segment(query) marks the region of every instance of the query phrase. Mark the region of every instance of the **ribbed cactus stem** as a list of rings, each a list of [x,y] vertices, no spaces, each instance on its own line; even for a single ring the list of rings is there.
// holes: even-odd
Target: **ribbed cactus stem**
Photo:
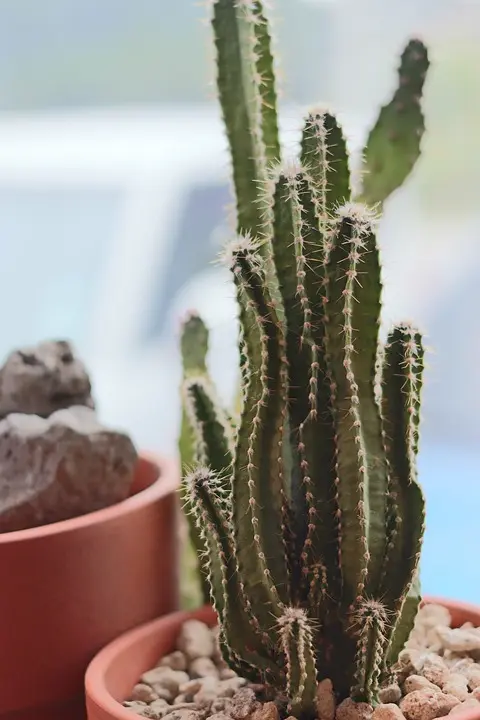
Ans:
[[[356,608],[353,617],[353,622],[357,637],[357,651],[355,657],[355,670],[354,677],[355,683],[351,691],[352,696],[356,701],[371,703],[376,701],[386,644],[386,634],[389,623],[387,613],[384,607],[380,602],[373,600],[362,600]]]
[[[427,49],[421,40],[413,39],[407,45],[402,54],[398,74],[398,84],[392,99],[387,105],[383,106],[376,122],[369,135],[364,152],[364,170],[363,185],[360,196],[364,202],[381,206],[388,196],[401,186],[412,172],[420,155],[421,143],[425,128],[425,124],[421,106],[421,98],[429,63]]]
[[[233,432],[230,419],[220,405],[214,389],[209,380],[207,375],[187,377],[183,387],[184,406],[188,414],[188,420],[194,433],[196,462],[208,467],[221,476],[230,476],[234,450],[233,443]]]
[[[287,607],[278,621],[280,644],[286,660],[287,692],[289,699],[288,711],[296,717],[300,717],[303,713],[311,713],[315,706],[317,682],[317,673],[316,669],[312,627],[306,613],[300,608]]]
[[[318,204],[319,220],[322,228],[326,229],[337,207],[348,201],[350,197],[350,178],[346,142],[342,130],[334,116],[327,112],[313,109],[307,116],[303,130],[301,146],[301,163],[311,178],[315,193],[315,198]]]
[[[224,490],[217,477],[207,468],[199,468],[186,478],[187,490],[196,520],[204,541],[209,548],[208,577],[211,587],[213,604],[219,616],[223,635],[222,649],[226,660],[241,673],[255,682],[281,682],[282,672],[276,667],[264,637],[258,631],[247,610],[245,601],[238,602],[243,596],[236,565],[233,533],[233,529],[228,519]]]
[[[258,202],[258,185],[265,181],[269,162],[279,159],[280,148],[278,137],[275,82],[269,32],[262,4],[259,0],[214,0],[212,23],[215,37],[218,92],[231,152],[237,208],[237,230],[239,234],[251,233],[258,236],[264,234],[268,216]]]
[[[181,331],[181,351],[183,371],[183,382],[191,375],[207,376],[206,361],[209,343],[209,335],[208,330],[200,317],[195,313],[189,313],[184,320]],[[189,498],[186,492],[185,484],[182,480],[180,492],[188,525],[189,539],[197,557],[197,563],[199,567],[199,577],[202,595],[205,602],[209,602],[210,594],[210,587],[207,579],[208,569],[206,564],[207,560],[207,548],[203,539],[193,518],[193,509],[189,504]],[[182,419],[179,445],[182,473],[182,477],[189,472],[196,462],[206,462],[206,457],[202,460],[199,456],[198,436],[196,432],[197,423],[192,424],[193,415],[188,416],[188,412],[184,402],[182,408]]]
[[[288,597],[289,580],[288,573],[288,555],[282,531],[282,511],[283,489],[282,456],[286,403],[286,364],[284,340],[272,300],[266,290],[263,263],[254,252],[255,246],[245,237],[231,248],[231,266],[241,305],[247,304],[254,317],[259,334],[260,346],[248,347],[249,328],[243,328],[248,355],[254,354],[259,360],[258,375],[248,390],[238,436],[238,449],[233,480],[233,504],[240,571],[247,593],[258,592],[266,602],[263,613],[270,621],[281,612],[282,605]]]
[[[424,365],[424,351],[420,333],[407,324],[393,328],[388,337],[385,349],[382,383],[382,412],[386,454],[392,471],[389,493],[393,499],[391,503],[396,521],[394,531],[390,533],[384,564],[383,580],[381,588],[388,606],[395,614],[394,631],[389,637],[391,657],[402,648],[400,638],[405,639],[413,626],[415,597],[419,597],[419,590],[412,587],[418,568],[425,525],[425,501],[422,490],[417,481],[416,456],[418,449],[418,437],[419,413]],[[400,614],[408,595],[409,599],[403,613]]]

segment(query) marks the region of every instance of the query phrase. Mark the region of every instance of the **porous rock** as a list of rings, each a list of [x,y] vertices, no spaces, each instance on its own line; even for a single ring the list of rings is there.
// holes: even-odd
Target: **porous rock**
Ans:
[[[407,694],[400,702],[400,708],[407,720],[431,720],[448,714],[452,708],[459,704],[460,700],[450,695],[445,695],[440,692],[426,688],[421,690],[417,690]]]
[[[82,405],[58,411],[45,420],[37,415],[13,414],[0,421],[0,533],[40,526],[76,517],[120,502],[128,496],[132,483],[137,456],[133,443],[125,433],[104,428],[98,421],[93,410]]]
[[[356,702],[349,698],[347,698],[338,705],[336,712],[336,720],[371,720],[373,710],[372,706],[367,703],[361,702]]]
[[[391,703],[387,703],[383,704],[379,704],[374,710],[372,716],[372,720],[405,720],[405,717],[400,709],[397,704]]]
[[[181,651],[177,650],[159,659],[158,666],[165,666],[177,671],[187,671],[187,661],[185,655]]]
[[[215,646],[214,637],[207,625],[199,621],[193,619],[185,622],[182,626],[177,641],[177,649],[183,652],[190,662],[199,658],[212,658],[215,650]]]
[[[131,694],[131,700],[135,702],[144,702],[147,704],[151,703],[159,698],[158,694],[148,685],[143,683],[137,683],[134,687]]]
[[[408,694],[415,691],[426,689],[426,688],[434,691],[439,692],[440,690],[438,686],[433,683],[425,677],[420,675],[412,674],[405,679],[404,686],[404,693]]]
[[[190,677],[195,678],[202,678],[210,676],[218,678],[219,672],[214,662],[210,658],[206,657],[199,657],[194,660],[190,663],[189,670]]]
[[[400,687],[397,682],[390,682],[379,689],[379,699],[382,704],[393,704],[398,703],[402,696],[402,692]]]
[[[254,711],[251,717],[251,720],[279,720],[279,712],[277,707],[274,702],[265,702],[267,703],[260,704]]]
[[[66,341],[47,341],[33,347],[28,347],[14,351],[7,358],[0,370],[0,419],[12,413],[33,414],[46,418],[59,409],[79,405],[95,408],[91,394],[91,383],[84,364],[77,358],[71,344]]]
[[[457,628],[439,627],[437,631],[444,648],[457,653],[469,653],[480,650],[480,629],[476,628]]]
[[[234,696],[229,707],[229,713],[234,720],[247,720],[256,711],[260,704],[257,700],[255,694],[251,688],[242,688]]]
[[[332,681],[327,678],[318,683],[316,693],[316,708],[318,720],[335,720],[336,702]]]

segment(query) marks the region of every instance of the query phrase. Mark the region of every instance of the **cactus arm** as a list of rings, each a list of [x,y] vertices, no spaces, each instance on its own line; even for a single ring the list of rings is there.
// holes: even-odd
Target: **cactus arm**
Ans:
[[[203,538],[209,549],[208,569],[214,607],[220,619],[223,636],[222,649],[229,663],[246,677],[256,682],[274,678],[278,682],[281,676],[252,620],[245,603],[239,600],[243,593],[236,567],[234,548],[233,530],[229,521],[227,508],[228,498],[218,478],[209,468],[199,468],[189,476],[186,482],[191,505],[194,509],[195,519]]]
[[[293,427],[292,442],[296,460],[295,474],[292,479],[292,490],[297,550],[302,572],[303,597],[311,589],[318,588],[317,566],[325,563],[330,585],[328,591],[317,597],[339,596],[339,574],[338,545],[335,541],[336,520],[335,487],[333,471],[335,453],[333,420],[329,411],[330,398],[323,355],[323,326],[318,317],[314,302],[322,281],[323,237],[317,221],[314,191],[302,169],[294,167],[280,174],[276,184],[274,211],[274,233],[273,252],[286,319],[290,398],[289,413]]]
[[[268,24],[262,4],[259,0],[252,0],[250,12],[256,41],[255,46],[255,65],[256,77],[261,100],[261,128],[266,160],[269,165],[280,161],[281,151],[280,147],[277,108],[277,96],[274,71],[274,59],[271,49],[271,39]]]
[[[424,354],[421,335],[407,324],[393,329],[387,340],[382,377],[382,409],[386,451],[391,470],[389,534],[384,566],[383,595],[394,616],[400,615],[394,635],[389,641],[397,646],[408,629],[418,591],[412,585],[417,574],[425,523],[425,502],[422,490],[416,479],[416,455],[418,448],[419,407],[423,378]],[[401,612],[403,606],[406,613]]]
[[[259,615],[263,615],[265,627],[269,626],[289,596],[287,551],[282,530],[282,500],[284,496],[283,470],[281,461],[286,407],[286,377],[283,335],[272,304],[265,287],[265,277],[262,261],[255,252],[256,246],[248,239],[242,239],[232,250],[231,266],[241,305],[254,313],[256,329],[260,331],[260,349],[248,328],[243,328],[248,353],[261,358],[258,366],[253,363],[249,380],[256,384],[247,387],[242,417],[237,439],[237,447],[233,483],[233,502],[237,552],[242,580],[256,602]],[[251,348],[247,346],[252,338],[256,344]]]
[[[385,459],[381,419],[375,392],[382,287],[381,283],[379,254],[373,224],[373,218],[364,207],[349,203],[339,210],[340,222],[344,226],[339,233],[349,242],[342,247],[346,256],[342,264],[346,271],[345,292],[352,293],[351,316],[347,317],[345,336],[351,346],[351,365],[358,396],[358,414],[365,453],[365,506],[367,539],[370,556],[368,570],[367,594],[374,594],[378,587],[382,571],[386,541],[385,519],[388,469]]]
[[[299,718],[305,713],[311,714],[315,707],[315,703],[317,684],[317,671],[315,661],[313,634],[309,619],[304,611],[298,608],[288,607],[278,621],[280,642],[286,660],[287,678],[287,694],[289,698],[288,712]]]
[[[337,207],[347,202],[350,198],[350,175],[346,142],[342,130],[334,116],[328,113],[313,111],[307,115],[302,135],[301,148],[301,163],[311,178],[319,207],[320,222],[324,222],[332,216]]]
[[[275,96],[268,28],[264,20],[261,3],[253,1],[215,0],[213,7],[213,17],[212,22],[217,53],[217,87],[230,147],[237,206],[237,229],[239,234],[250,233],[255,236],[261,236],[265,223],[262,209],[258,202],[258,187],[265,179],[267,158],[264,140],[268,141],[268,153],[276,157],[279,143],[273,140],[276,130],[276,116],[273,104],[270,108],[269,103]]]
[[[385,675],[388,676],[388,669],[394,666],[398,659],[399,655],[406,643],[414,626],[416,617],[421,603],[421,585],[418,571],[417,570],[412,584],[405,598],[391,638],[389,643],[385,666]]]
[[[363,259],[362,244],[368,240],[372,251],[373,234],[368,215],[364,218],[359,210],[349,214],[342,210],[337,228],[326,256],[326,300],[325,307],[327,360],[332,378],[332,403],[335,407],[337,454],[337,484],[341,531],[342,566],[346,602],[351,603],[364,592],[369,559],[368,542],[370,531],[381,530],[381,522],[372,516],[371,501],[374,505],[378,501],[376,485],[372,489],[368,482],[376,469],[375,464],[380,458],[379,454],[367,455],[376,438],[365,418],[361,403],[364,399],[371,413],[371,399],[367,388],[370,366],[357,363],[361,349],[356,346],[359,321],[366,340],[365,351],[369,359],[371,330],[365,326],[376,323],[377,318],[361,318],[355,306],[358,292],[359,262]],[[360,281],[365,283],[364,295],[371,283],[369,305],[376,307],[379,278]],[[373,542],[378,544],[382,539],[373,537]],[[373,398],[373,376],[371,380]]]
[[[232,429],[230,419],[223,411],[218,402],[210,383],[206,377],[193,376],[186,379],[183,387],[184,405],[187,411],[189,423],[194,432],[196,450],[195,459],[197,463],[208,467],[220,477],[224,476],[230,471],[233,461],[233,444]],[[229,477],[227,483],[230,489]]]
[[[201,593],[205,603],[210,601],[210,587],[208,582],[207,555],[207,548],[195,522],[186,487],[184,478],[195,462],[195,439],[193,429],[189,421],[184,403],[182,403],[182,414],[179,447],[181,462],[182,481],[180,487],[180,497],[185,517],[187,521],[189,542],[195,552]],[[208,351],[209,339],[208,329],[198,314],[193,312],[186,317],[182,325],[180,345],[184,380],[191,374],[203,374],[207,373],[206,359]],[[188,554],[188,540],[187,545],[184,549],[185,556],[190,560]],[[189,592],[187,587],[185,592]]]
[[[420,103],[429,62],[427,49],[420,40],[411,40],[403,51],[398,72],[399,77],[398,86],[390,103],[382,107],[376,123],[369,134],[364,153],[364,171],[363,184],[360,199],[370,205],[377,204],[382,205],[386,198],[403,184],[413,169],[420,155],[422,138],[425,128],[424,119]]]
[[[388,617],[384,605],[374,600],[361,601],[354,615],[354,621],[357,628],[357,650],[355,658],[354,684],[351,690],[352,699],[358,702],[366,702],[372,704],[376,702],[386,644],[386,631],[388,627]]]

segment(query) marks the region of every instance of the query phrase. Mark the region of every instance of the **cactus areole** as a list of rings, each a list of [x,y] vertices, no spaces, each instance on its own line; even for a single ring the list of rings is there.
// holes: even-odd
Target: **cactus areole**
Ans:
[[[419,332],[407,323],[394,327],[383,345],[379,339],[381,284],[375,213],[356,199],[378,206],[407,178],[417,158],[424,126],[419,101],[428,64],[426,49],[419,40],[411,41],[402,55],[399,87],[390,104],[384,107],[364,149],[365,180],[358,198],[351,198],[348,155],[342,130],[332,114],[314,109],[304,120],[299,161],[282,162],[278,131],[275,84],[269,30],[262,3],[254,0],[216,0],[213,4],[213,27],[217,56],[219,97],[231,151],[237,212],[237,237],[225,253],[236,289],[241,330],[239,346],[244,407],[237,423],[221,408],[205,366],[209,334],[198,316],[189,316],[183,327],[184,382],[183,401],[194,445],[195,466],[184,482],[184,495],[206,575],[220,623],[222,652],[232,668],[248,679],[268,685],[278,697],[285,697],[288,712],[299,718],[314,716],[318,682],[330,678],[337,696],[376,704],[380,685],[390,679],[395,662],[411,630],[420,600],[418,569],[424,525],[424,499],[416,473],[424,350]]]

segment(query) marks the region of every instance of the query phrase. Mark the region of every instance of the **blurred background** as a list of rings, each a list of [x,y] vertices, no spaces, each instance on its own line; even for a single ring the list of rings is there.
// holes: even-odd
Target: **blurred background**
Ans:
[[[100,414],[105,422],[127,429],[140,447],[167,453],[175,452],[180,417],[178,335],[180,318],[192,307],[201,311],[212,331],[211,367],[226,403],[232,400],[237,375],[235,310],[228,273],[213,262],[231,231],[224,212],[230,201],[228,152],[215,100],[207,7],[192,0],[0,0],[0,353],[47,338],[71,338],[92,372]],[[308,104],[331,104],[341,115],[354,153],[359,151],[379,108],[393,90],[399,54],[410,35],[420,35],[429,44],[432,64],[424,100],[427,127],[422,158],[407,184],[387,202],[380,235],[386,282],[384,320],[414,319],[425,331],[430,350],[420,464],[429,510],[423,569],[424,591],[480,602],[480,567],[474,559],[480,513],[480,331],[480,132],[480,0],[275,0],[272,11],[281,63],[283,141],[287,149],[296,150],[302,113]]]

